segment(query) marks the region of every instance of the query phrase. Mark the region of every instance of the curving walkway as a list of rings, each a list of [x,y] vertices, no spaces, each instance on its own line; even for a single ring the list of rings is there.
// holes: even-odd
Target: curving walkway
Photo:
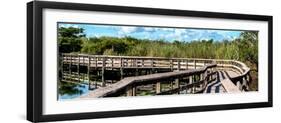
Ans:
[[[226,92],[226,91],[222,85],[221,81],[225,79],[229,79],[231,77],[237,76],[238,74],[232,71],[225,71],[219,70],[221,71],[217,71],[216,75],[218,76],[216,77],[217,79],[208,84],[205,90],[204,89],[204,93],[222,93]]]

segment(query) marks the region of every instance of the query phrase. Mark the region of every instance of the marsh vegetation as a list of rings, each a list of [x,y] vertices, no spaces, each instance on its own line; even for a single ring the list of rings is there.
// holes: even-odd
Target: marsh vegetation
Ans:
[[[58,39],[59,53],[81,53],[99,55],[129,56],[145,56],[158,57],[181,58],[195,58],[218,59],[228,59],[237,60],[243,62],[251,68],[251,73],[252,81],[250,84],[250,90],[258,90],[258,32],[254,31],[242,31],[239,37],[231,40],[226,39],[222,41],[217,41],[213,39],[186,41],[181,40],[167,41],[163,39],[159,40],[144,39],[140,39],[133,37],[128,36],[120,37],[103,36],[97,37],[87,37],[85,33],[83,28],[67,27],[59,27],[58,32]],[[64,91],[60,92],[64,94]]]

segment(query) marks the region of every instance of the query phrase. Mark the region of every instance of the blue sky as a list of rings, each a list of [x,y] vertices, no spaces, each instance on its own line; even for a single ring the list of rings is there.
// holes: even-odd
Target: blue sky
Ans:
[[[126,26],[99,25],[91,24],[75,24],[59,23],[59,27],[76,27],[83,28],[85,29],[85,33],[87,37],[99,37],[103,36],[122,37],[129,36],[140,39],[146,39],[155,40],[155,39],[159,40],[159,39],[167,41],[172,41],[177,40],[182,41],[203,40],[203,39],[207,40],[212,39],[216,41],[231,40],[239,37],[239,36],[242,31],[222,30],[201,29],[181,28],[162,28],[158,27]]]

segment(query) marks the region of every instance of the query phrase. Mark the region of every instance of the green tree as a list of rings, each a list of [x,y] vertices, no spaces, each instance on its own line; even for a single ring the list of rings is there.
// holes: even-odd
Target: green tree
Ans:
[[[258,32],[252,31],[244,31],[246,32],[242,32],[240,36],[240,41],[238,45],[239,48],[241,61],[247,61],[251,63],[258,69]]]
[[[79,52],[81,50],[82,46],[82,38],[86,37],[85,36],[84,32],[83,34],[84,29],[82,28],[78,28],[70,27],[66,28],[64,27],[60,27],[58,31],[58,38],[59,52],[62,53]]]

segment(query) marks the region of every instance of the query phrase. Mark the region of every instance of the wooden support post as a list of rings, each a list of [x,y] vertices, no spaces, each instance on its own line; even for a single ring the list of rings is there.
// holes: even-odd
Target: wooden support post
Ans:
[[[156,94],[161,93],[161,82],[157,82],[156,85]]]
[[[152,59],[152,69],[151,74],[154,74],[155,72],[154,63],[154,59]]]
[[[98,63],[98,59],[99,58],[95,57],[95,69],[97,69]]]
[[[188,60],[186,60],[186,70],[188,70]]]
[[[248,74],[250,74],[249,72],[246,76],[246,80],[247,84],[246,83],[247,87],[247,90],[249,90],[249,84],[251,80],[250,79],[250,75]]]
[[[70,75],[69,80],[72,81],[72,69],[71,71],[72,65],[72,56],[70,54],[70,58],[69,69],[69,77]]]
[[[188,94],[188,90],[187,86],[189,83],[190,82],[186,81],[185,88],[186,94]]]
[[[135,74],[135,76],[139,76],[139,71],[140,70],[136,69]]]
[[[196,69],[196,60],[194,60],[194,69]]]
[[[179,95],[180,91],[180,83],[179,78],[176,78],[175,81],[175,85],[178,90],[177,94],[178,93]]]
[[[138,60],[136,59],[133,60],[135,61],[134,64],[137,69],[138,67]]]
[[[134,64],[135,62],[136,71],[135,72],[135,76],[139,76],[138,63],[138,59],[133,59],[135,60]]]
[[[133,86],[132,89],[132,96],[136,96],[136,86]]]
[[[189,84],[193,84],[193,75],[192,75],[190,76],[189,77]],[[193,86],[191,89],[191,93],[193,93]]]
[[[171,59],[170,62],[170,68],[172,72],[173,70],[173,59]]]
[[[206,72],[204,72],[200,74],[200,81],[203,80],[204,80],[204,73]]]
[[[246,78],[247,82],[250,82],[251,80],[249,73],[246,75]]]
[[[111,68],[113,71],[114,64],[114,60],[115,59],[111,58]]]
[[[105,71],[105,66],[106,58],[104,56],[102,59],[102,85],[103,87],[106,86],[105,79],[105,75],[104,77]]]
[[[61,80],[59,81],[62,81],[64,76],[63,69],[64,61],[64,57],[62,53],[62,58],[60,63],[61,63],[60,67],[61,65]]]
[[[84,82],[86,73],[82,72],[83,78],[82,77],[82,82]],[[84,56],[82,56],[83,62],[82,64],[81,62],[81,66],[82,66],[86,65],[83,63],[85,63]],[[81,71],[80,70],[80,72],[81,72]]]
[[[210,71],[211,76],[209,76],[210,80],[214,79],[213,78],[213,68],[211,68]]]
[[[124,59],[120,58],[120,76],[121,78],[119,79],[123,79],[124,74],[123,71],[123,60]]]
[[[130,85],[126,87],[126,95],[129,96],[136,96],[136,87],[132,85]]]
[[[151,59],[151,67],[154,68],[154,59]]]
[[[182,61],[178,60],[177,61],[177,70],[180,71],[181,66],[180,62]]]
[[[90,58],[91,60],[90,56],[88,56],[88,60],[87,71],[87,75],[88,81],[89,89],[91,89],[91,85],[90,76],[90,63],[91,65]]]
[[[242,85],[242,91],[247,91],[248,89],[247,80],[247,76],[243,76],[245,77],[242,77],[243,82]],[[244,85],[246,88],[243,88]]]
[[[200,84],[200,88],[203,89],[205,85],[205,72],[207,72],[207,69],[206,71],[200,74],[200,80],[203,81],[203,84]]]
[[[126,89],[126,95],[128,96],[132,96],[132,90],[131,86],[127,86]]]
[[[173,83],[175,82],[171,81],[170,82],[170,87],[172,91],[173,89]]]
[[[175,85],[176,87],[175,88],[179,88],[180,83],[179,82],[179,78],[176,78],[175,81]],[[180,71],[180,66],[181,68],[180,64],[180,60],[177,60],[177,71]],[[172,86],[173,87],[173,83]],[[179,92],[178,91],[178,93],[179,93]],[[172,89],[173,89],[173,88],[172,88]]]
[[[78,82],[80,82],[80,56],[78,55],[77,54],[78,60],[77,70],[78,74]]]
[[[197,75],[194,75],[193,78],[193,93],[197,92],[196,91],[196,88],[195,83],[197,79],[196,78]]]
[[[72,58],[71,60],[71,55],[68,57],[69,61],[69,75],[71,72],[71,68],[72,60],[71,62]]]

